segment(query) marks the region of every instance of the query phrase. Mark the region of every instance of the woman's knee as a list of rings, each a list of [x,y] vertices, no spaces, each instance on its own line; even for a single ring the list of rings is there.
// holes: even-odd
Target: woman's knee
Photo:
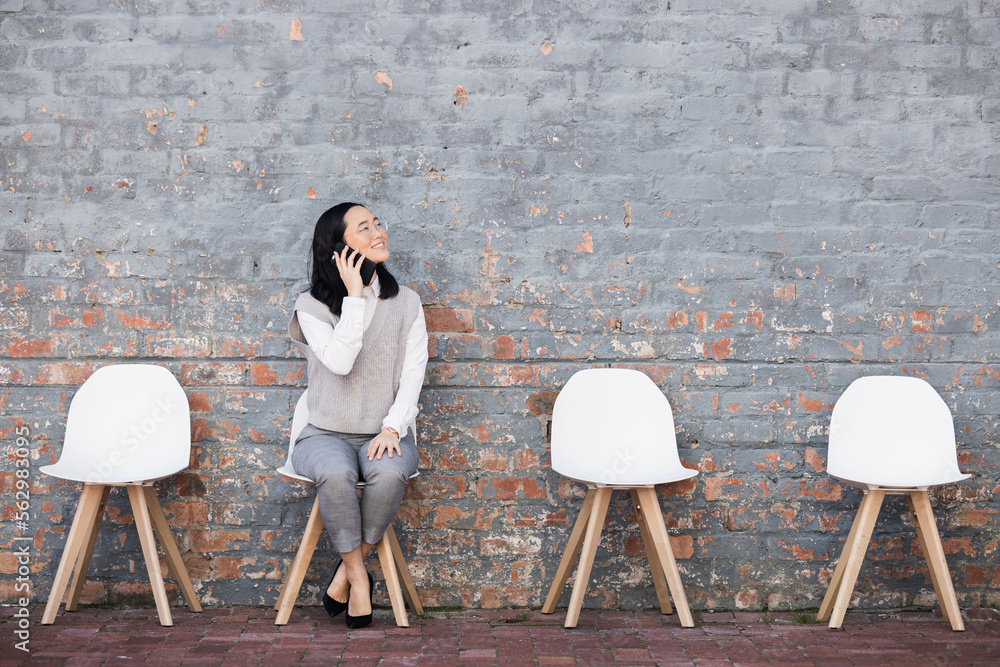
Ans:
[[[315,471],[314,481],[318,488],[324,488],[332,490],[343,491],[354,490],[359,479],[358,471],[346,466],[323,467]]]
[[[408,437],[401,442],[401,451],[390,458],[385,452],[381,459],[368,460],[363,449],[359,452],[359,468],[366,484],[383,485],[393,487],[400,485],[405,487],[411,476],[417,472],[418,454],[412,440]]]
[[[376,465],[368,467],[365,471],[365,480],[366,485],[376,488],[405,486],[409,478],[409,474],[405,467],[401,465],[388,465]]]

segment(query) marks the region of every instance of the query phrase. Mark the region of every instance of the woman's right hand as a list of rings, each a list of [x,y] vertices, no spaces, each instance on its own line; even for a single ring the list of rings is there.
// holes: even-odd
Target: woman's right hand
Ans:
[[[364,260],[364,255],[346,246],[340,253],[333,252],[334,259],[341,278],[346,287],[348,292],[348,296],[355,297],[361,297],[364,285],[361,275],[361,265]],[[353,253],[349,257],[349,253]]]

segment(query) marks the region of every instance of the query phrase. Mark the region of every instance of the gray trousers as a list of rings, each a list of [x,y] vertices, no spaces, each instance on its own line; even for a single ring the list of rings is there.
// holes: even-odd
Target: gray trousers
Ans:
[[[336,550],[343,554],[360,547],[362,539],[369,544],[376,544],[394,519],[410,476],[417,471],[418,454],[411,432],[400,440],[401,455],[383,453],[381,459],[367,460],[367,446],[375,434],[348,434],[325,430],[308,423],[297,439],[291,461],[296,472],[315,481],[321,516]],[[361,500],[357,496],[356,484],[360,479],[366,483]]]

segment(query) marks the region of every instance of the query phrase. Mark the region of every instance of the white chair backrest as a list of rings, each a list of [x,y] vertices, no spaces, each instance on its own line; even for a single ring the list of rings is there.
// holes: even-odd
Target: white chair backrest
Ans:
[[[310,478],[297,474],[292,463],[292,456],[297,438],[308,422],[307,390],[302,393],[297,402],[293,416],[291,429],[289,439],[288,451],[285,464],[281,467],[277,469],[277,472],[285,476],[304,481],[313,482]]]
[[[563,475],[584,482],[610,486],[643,486],[687,479],[697,475],[697,471],[683,467],[678,456],[673,418],[668,400],[651,379],[639,371],[628,369],[599,368],[580,371],[573,375],[560,392],[553,409],[551,454],[552,468]]]
[[[827,467],[829,474],[846,482],[865,487],[925,487],[953,482],[970,477],[961,473],[958,464],[953,419],[949,408],[930,384],[919,378],[899,376],[870,376],[856,379],[836,402],[831,418]]]
[[[190,460],[191,432],[189,408],[186,394],[171,372],[162,366],[145,364],[122,364],[102,367],[93,373],[76,392],[69,407],[64,441],[59,460],[53,465],[40,467],[41,471],[59,478],[112,485],[161,479],[185,469]]]

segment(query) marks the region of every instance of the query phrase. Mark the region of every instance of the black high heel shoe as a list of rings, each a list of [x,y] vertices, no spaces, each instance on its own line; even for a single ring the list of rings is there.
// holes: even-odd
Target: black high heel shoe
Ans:
[[[354,629],[362,628],[371,624],[373,617],[373,612],[367,613],[369,614],[358,616],[353,616],[348,612],[345,617],[347,628]],[[372,575],[368,573],[370,592],[370,605],[373,595],[373,580]]]
[[[348,601],[342,602],[335,600],[324,590],[323,599],[323,604],[330,617],[334,617],[345,611],[348,606]],[[327,587],[328,590],[333,581],[339,568],[344,561],[339,560],[333,572],[330,582]]]

